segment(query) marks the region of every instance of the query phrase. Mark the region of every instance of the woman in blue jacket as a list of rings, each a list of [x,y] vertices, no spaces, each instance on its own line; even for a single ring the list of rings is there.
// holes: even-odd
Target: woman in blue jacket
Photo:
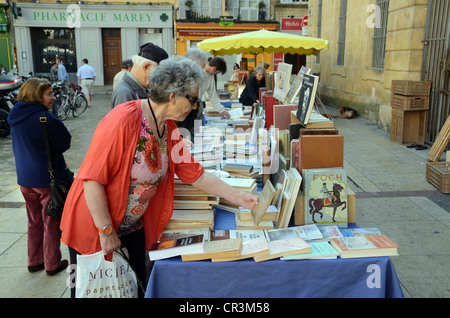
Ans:
[[[265,70],[263,66],[257,66],[254,71],[254,75],[247,81],[246,86],[243,91],[239,99],[239,102],[246,106],[252,106],[255,102],[259,103],[259,89],[265,87],[266,83],[265,82]]]
[[[18,183],[25,200],[28,219],[28,269],[30,273],[45,269],[48,276],[52,276],[65,269],[68,264],[68,260],[61,260],[60,240],[61,234],[59,227],[60,219],[52,217],[46,215],[46,210],[50,197],[50,179],[47,164],[47,157],[40,117],[44,114],[47,118],[48,137],[51,150],[51,159],[55,177],[64,180],[68,180],[66,173],[63,152],[70,148],[71,136],[64,124],[47,111],[52,108],[53,95],[50,82],[44,79],[32,78],[26,81],[20,89],[18,97],[19,102],[13,107],[8,118],[11,129],[11,136]]]

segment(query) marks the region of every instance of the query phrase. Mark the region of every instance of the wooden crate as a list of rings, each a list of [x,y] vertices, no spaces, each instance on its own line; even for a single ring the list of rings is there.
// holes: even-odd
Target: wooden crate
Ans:
[[[439,134],[433,144],[429,152],[427,157],[428,161],[434,161],[432,162],[438,161],[450,141],[450,116],[449,116],[443,126]]]
[[[406,111],[396,108],[392,108],[391,132],[390,136],[390,140],[401,144],[412,143],[420,144],[424,144],[425,140],[425,130],[427,110]]]
[[[396,94],[392,94],[391,97],[391,106],[397,108],[405,110],[425,110],[429,109],[429,105],[430,97],[428,96],[405,96]]]
[[[428,162],[426,166],[426,180],[437,188],[443,193],[450,193],[450,162]]]
[[[431,81],[418,81],[398,80],[392,80],[391,92],[394,94],[398,94],[408,96],[425,96],[430,95],[431,85]]]

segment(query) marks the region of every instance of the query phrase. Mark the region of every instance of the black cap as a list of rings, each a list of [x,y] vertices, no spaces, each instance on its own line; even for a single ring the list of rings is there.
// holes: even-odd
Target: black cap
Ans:
[[[159,64],[160,62],[161,61],[168,58],[168,55],[165,50],[156,45],[152,43],[149,43],[145,44],[140,47],[140,51],[138,55],[155,62]]]

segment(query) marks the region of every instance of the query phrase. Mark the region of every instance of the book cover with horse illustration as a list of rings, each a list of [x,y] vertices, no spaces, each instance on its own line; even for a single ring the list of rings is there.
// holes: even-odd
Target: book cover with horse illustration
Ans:
[[[336,225],[340,228],[347,228],[348,224],[347,197],[347,173],[345,169],[341,168],[324,168],[322,169],[305,169],[302,171],[304,182],[305,204],[305,224],[330,225]]]

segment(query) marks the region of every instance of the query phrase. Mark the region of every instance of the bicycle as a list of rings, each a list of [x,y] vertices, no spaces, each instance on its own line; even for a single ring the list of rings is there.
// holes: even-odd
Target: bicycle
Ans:
[[[69,88],[63,82],[53,83],[52,88],[54,93],[55,99],[52,107],[52,111],[56,118],[60,119],[62,121],[68,117],[71,110],[74,117],[77,117],[83,113],[87,109],[88,103],[86,98],[84,94],[81,90],[81,86],[70,83],[70,87],[74,91],[73,95],[70,93]]]

